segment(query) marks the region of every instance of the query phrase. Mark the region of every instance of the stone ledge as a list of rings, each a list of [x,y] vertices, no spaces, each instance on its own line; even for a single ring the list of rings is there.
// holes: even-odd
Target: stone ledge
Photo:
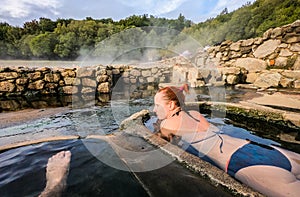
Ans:
[[[79,139],[79,136],[75,135],[68,135],[64,136],[62,135],[60,136],[55,136],[43,138],[38,139],[30,140],[20,142],[10,143],[12,144],[1,145],[0,148],[0,152],[7,150],[24,146],[36,144],[44,142],[57,141],[62,140],[66,140]]]

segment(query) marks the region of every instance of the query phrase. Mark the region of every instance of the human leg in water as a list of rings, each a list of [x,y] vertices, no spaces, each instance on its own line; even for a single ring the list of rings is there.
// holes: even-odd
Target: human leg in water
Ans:
[[[70,163],[71,157],[71,152],[69,151],[62,151],[49,158],[47,165],[46,172],[46,182],[47,180],[46,186],[44,190],[40,195],[41,197],[54,196],[61,196],[62,193],[66,185],[66,182],[69,170]]]

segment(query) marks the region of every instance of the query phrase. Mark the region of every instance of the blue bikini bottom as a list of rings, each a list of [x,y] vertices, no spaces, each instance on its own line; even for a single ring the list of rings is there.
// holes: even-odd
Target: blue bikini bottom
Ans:
[[[250,141],[251,142],[247,144],[240,148],[235,152],[232,155],[228,163],[227,168],[226,170],[229,175],[234,176],[240,169],[251,166],[259,165],[263,165],[279,167],[285,169],[289,171],[291,171],[291,164],[287,157],[275,148],[254,142]]]
[[[226,172],[230,175],[234,177],[237,171],[243,168],[256,165],[263,165],[274,166],[279,167],[291,171],[291,164],[288,158],[275,148],[265,145],[250,141],[249,143],[243,146],[233,153],[227,165]],[[181,147],[190,153],[196,156],[200,157],[201,154],[201,160],[202,159],[218,167],[219,167],[216,163],[212,161],[209,157],[200,153],[198,150],[188,143],[182,140],[183,144]]]

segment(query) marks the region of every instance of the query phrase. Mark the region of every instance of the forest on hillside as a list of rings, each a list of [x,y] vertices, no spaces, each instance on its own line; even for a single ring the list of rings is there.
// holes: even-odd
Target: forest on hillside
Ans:
[[[203,45],[214,45],[220,43],[225,40],[237,41],[243,39],[253,38],[262,36],[262,34],[270,28],[279,27],[293,22],[300,19],[300,0],[257,0],[252,4],[248,3],[240,8],[230,13],[229,14],[226,8],[216,17],[212,18],[188,28],[184,29],[183,32],[193,37]]]
[[[102,44],[104,48],[108,41],[110,46],[114,46],[122,51],[122,45],[126,45],[143,46],[147,43],[155,44],[153,40],[159,44],[165,42],[164,46],[167,45],[174,46],[181,42],[185,42],[182,35],[183,34],[197,40],[201,46],[214,45],[225,40],[237,41],[237,40],[260,36],[268,29],[291,23],[299,19],[300,13],[300,0],[257,0],[253,3],[248,3],[236,10],[229,13],[226,8],[217,16],[196,24],[186,18],[181,14],[175,19],[168,19],[145,15],[138,16],[134,15],[118,21],[114,21],[110,18],[102,19],[95,19],[88,17],[82,20],[66,19],[57,19],[56,21],[46,18],[41,18],[24,23],[22,27],[16,27],[4,22],[0,23],[0,59],[37,59],[60,60],[74,60],[81,56],[89,54],[91,50],[98,48]],[[144,54],[145,50],[142,47],[134,56],[139,56]],[[161,51],[157,58],[165,57],[172,54],[165,53]],[[96,51],[91,55],[96,56],[104,52],[100,50]],[[117,37],[118,32],[129,32]],[[137,35],[133,41],[132,34]],[[127,31],[134,28],[134,32]],[[149,28],[151,27],[162,27],[160,28]]]

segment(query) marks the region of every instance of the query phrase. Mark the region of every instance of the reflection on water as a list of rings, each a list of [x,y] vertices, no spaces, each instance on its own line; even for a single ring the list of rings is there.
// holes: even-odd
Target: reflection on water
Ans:
[[[95,96],[94,94],[88,94],[84,95],[80,94],[68,95],[39,95],[34,93],[23,96],[18,96],[5,98],[1,97],[0,100],[0,112],[5,111],[13,111],[30,108],[38,109],[50,107],[62,107],[66,106],[81,107],[87,107],[88,104],[95,106],[102,106],[106,104],[112,100],[120,100],[124,99],[131,100],[137,100],[154,96],[158,88],[158,87],[150,85],[148,86],[143,85],[137,86],[128,86],[124,85],[121,90],[118,86],[113,90],[112,94],[100,94]],[[224,87],[202,87],[204,88],[191,89],[191,94],[186,95],[186,101],[220,101],[235,102],[241,100],[242,97],[254,95],[255,93],[249,90],[245,92],[242,90],[238,90],[231,88],[227,88],[225,92]]]
[[[6,98],[0,97],[0,112],[7,111],[14,111],[31,108],[35,109],[39,109],[53,107],[59,107],[70,106],[75,103],[78,105],[81,103],[86,104],[87,100],[87,97],[80,96],[74,95],[60,95],[56,96],[50,95],[42,95],[44,96],[38,95],[33,95],[29,96],[22,96],[12,97]],[[100,106],[104,104],[110,100],[110,95],[108,94],[103,94],[95,96],[88,95],[89,100],[92,100],[94,105],[96,105]]]

